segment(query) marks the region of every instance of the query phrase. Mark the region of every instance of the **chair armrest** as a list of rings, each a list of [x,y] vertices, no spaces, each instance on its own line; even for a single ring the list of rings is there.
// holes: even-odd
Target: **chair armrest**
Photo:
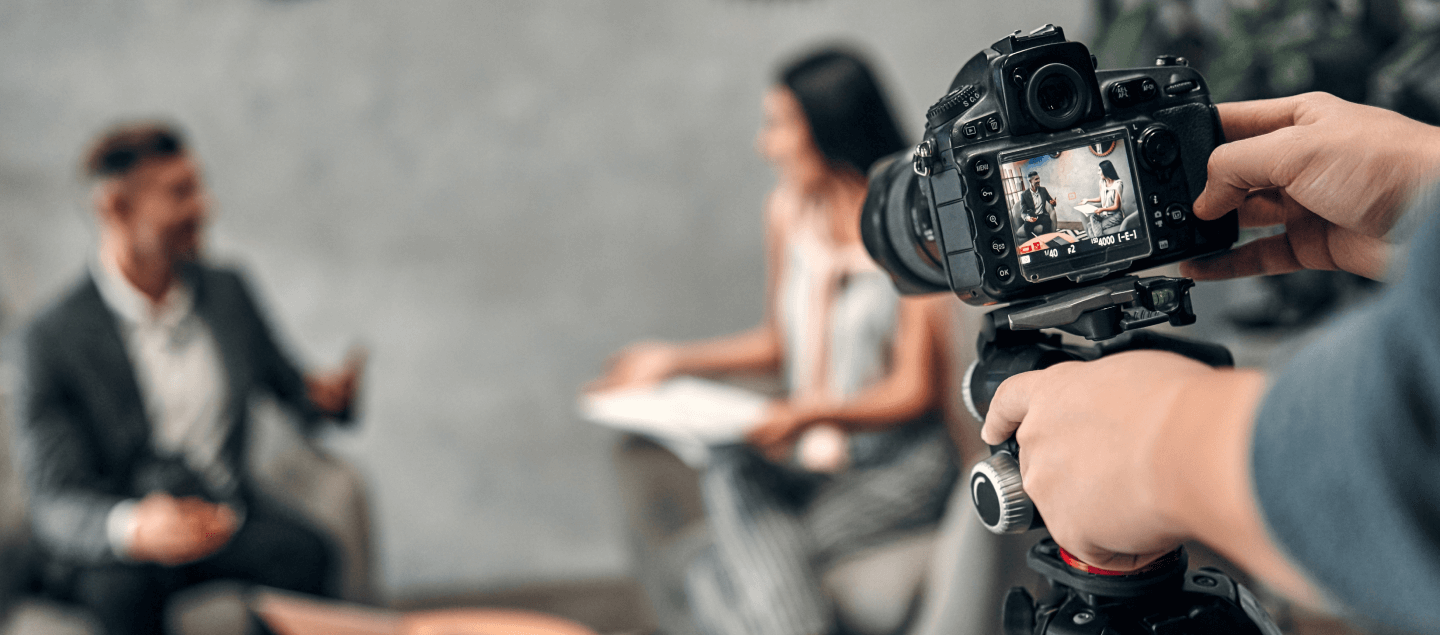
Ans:
[[[349,461],[327,451],[312,439],[301,434],[293,416],[268,397],[252,400],[250,446],[247,450],[249,466],[262,495],[296,512],[319,528],[331,539],[339,557],[339,568],[332,586],[343,600],[368,604],[376,600],[372,578],[373,556],[368,486],[361,472]]]

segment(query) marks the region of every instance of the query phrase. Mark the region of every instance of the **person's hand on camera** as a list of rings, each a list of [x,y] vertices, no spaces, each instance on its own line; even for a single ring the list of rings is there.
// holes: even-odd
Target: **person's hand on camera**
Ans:
[[[628,388],[640,388],[653,385],[674,375],[676,371],[677,347],[671,344],[657,341],[643,341],[630,345],[611,357],[607,364],[608,368],[605,374],[585,387],[586,392]]]
[[[1088,564],[1112,570],[1137,569],[1191,538],[1207,539],[1208,522],[1226,521],[1223,503],[1237,504],[1252,514],[1258,513],[1250,501],[1247,463],[1250,419],[1264,388],[1264,376],[1254,371],[1218,370],[1171,352],[1139,351],[1109,356],[1087,363],[1070,362],[1014,376],[1001,385],[990,405],[981,437],[992,446],[1014,435],[1020,447],[1019,460],[1023,484],[1057,543]]]
[[[134,508],[133,529],[128,547],[128,556],[135,560],[173,566],[200,560],[220,550],[230,539],[237,528],[237,516],[228,506],[212,503],[194,497],[176,498],[161,492],[154,492],[138,502]]]
[[[1386,236],[1411,198],[1440,175],[1440,130],[1383,109],[1351,103],[1321,92],[1293,97],[1217,105],[1228,142],[1216,148],[1209,161],[1207,187],[1193,207],[1196,216],[1210,221],[1238,208],[1241,227],[1285,225],[1284,233],[1251,242],[1212,259],[1182,264],[1182,274],[1201,280],[1285,273],[1301,269],[1340,269],[1375,279],[1385,274],[1391,248]]]

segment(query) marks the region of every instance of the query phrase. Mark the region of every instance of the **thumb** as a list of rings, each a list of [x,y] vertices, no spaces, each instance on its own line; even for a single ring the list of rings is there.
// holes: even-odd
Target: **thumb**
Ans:
[[[1031,371],[1012,376],[1001,384],[990,404],[981,434],[983,440],[990,445],[997,445],[1014,435],[1019,426],[1028,412],[1033,390],[1037,387],[1042,371]]]

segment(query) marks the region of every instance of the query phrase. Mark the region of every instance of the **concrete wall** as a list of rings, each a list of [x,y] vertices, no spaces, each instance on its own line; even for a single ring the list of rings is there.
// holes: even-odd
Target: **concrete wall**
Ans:
[[[750,148],[776,58],[836,35],[857,40],[875,52],[913,139],[923,112],[966,58],[1010,30],[1055,21],[1082,37],[1088,28],[1085,2],[629,0],[622,1],[134,0],[109,3],[12,0],[0,5],[0,291],[11,318],[27,316],[77,274],[93,242],[85,196],[74,176],[79,150],[98,129],[117,118],[164,115],[189,128],[217,202],[211,254],[248,267],[297,356],[310,365],[333,365],[352,341],[373,350],[362,426],[328,441],[363,466],[373,481],[385,591],[623,574],[628,562],[608,451],[614,435],[576,420],[572,396],[615,348],[638,337],[689,338],[745,328],[759,319],[762,284],[760,203],[772,179]]]

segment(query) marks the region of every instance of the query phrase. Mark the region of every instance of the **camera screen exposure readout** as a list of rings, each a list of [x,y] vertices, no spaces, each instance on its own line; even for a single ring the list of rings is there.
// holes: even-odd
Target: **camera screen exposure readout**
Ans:
[[[1130,159],[1129,139],[1123,130],[1087,138],[1075,145],[1031,149],[1003,156],[1000,162],[1007,205],[1012,221],[1021,271],[1027,280],[1038,281],[1082,270],[1148,256],[1151,252],[1147,229],[1137,203],[1136,181]]]

